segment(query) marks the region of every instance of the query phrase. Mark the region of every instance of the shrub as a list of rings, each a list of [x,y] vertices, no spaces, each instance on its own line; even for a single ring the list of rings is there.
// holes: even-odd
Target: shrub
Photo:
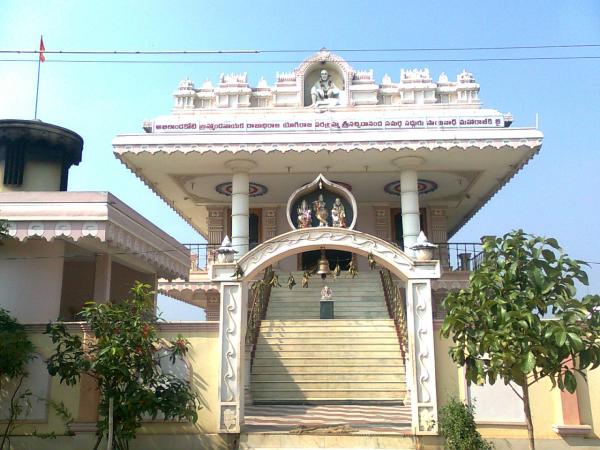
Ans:
[[[446,446],[450,450],[490,450],[494,448],[493,444],[483,439],[479,432],[477,431],[474,419],[474,407],[463,403],[455,398],[451,398],[448,403],[441,408],[439,412],[439,427],[440,433],[445,439]]]

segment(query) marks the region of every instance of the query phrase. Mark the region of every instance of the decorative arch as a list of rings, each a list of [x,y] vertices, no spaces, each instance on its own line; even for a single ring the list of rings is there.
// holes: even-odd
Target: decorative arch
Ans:
[[[265,268],[288,256],[302,252],[322,248],[350,251],[365,256],[371,254],[380,265],[387,268],[406,284],[407,325],[409,336],[409,362],[406,367],[409,386],[411,394],[412,433],[423,435],[437,433],[437,405],[433,323],[431,305],[431,279],[440,278],[440,265],[438,261],[415,262],[394,245],[377,237],[354,230],[328,227],[316,227],[305,229],[297,229],[270,239],[244,255],[237,262],[236,274],[240,268],[244,275],[236,279],[234,272],[221,274],[220,345],[220,374],[218,400],[219,404],[218,430],[222,433],[239,433],[243,424],[244,392],[249,388],[250,356],[244,340],[247,316],[249,283]]]
[[[238,262],[244,273],[244,279],[251,279],[268,266],[291,255],[303,252],[322,248],[349,251],[365,256],[371,254],[380,265],[387,268],[405,282],[411,279],[425,277],[420,269],[417,275],[415,262],[396,246],[377,237],[355,230],[327,227],[317,227],[319,228],[298,229],[280,235],[261,244],[243,256]],[[432,278],[439,278],[439,265],[435,265],[428,275]]]
[[[346,77],[351,77],[356,71],[340,56],[330,52],[325,48],[305,59],[294,71],[297,77],[304,77],[309,70],[318,64],[330,62],[338,66]]]
[[[343,58],[330,52],[324,48],[303,61],[294,71],[300,94],[300,100],[303,105],[307,105],[309,94],[306,87],[307,77],[317,68],[332,69],[340,73],[343,83],[343,89],[349,102],[349,87],[354,77],[355,71]]]

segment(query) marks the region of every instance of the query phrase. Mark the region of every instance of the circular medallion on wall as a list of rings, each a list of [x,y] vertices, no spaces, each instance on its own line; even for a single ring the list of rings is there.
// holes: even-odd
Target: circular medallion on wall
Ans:
[[[438,186],[436,182],[429,180],[419,179],[417,185],[418,183],[418,191],[420,195],[429,193],[437,190]],[[389,183],[385,185],[384,190],[386,193],[401,196],[400,181],[398,180]]]
[[[262,196],[268,192],[268,188],[261,184],[250,182],[249,185],[249,197],[255,197]],[[232,182],[227,182],[219,184],[215,187],[216,192],[226,196],[232,196]]]

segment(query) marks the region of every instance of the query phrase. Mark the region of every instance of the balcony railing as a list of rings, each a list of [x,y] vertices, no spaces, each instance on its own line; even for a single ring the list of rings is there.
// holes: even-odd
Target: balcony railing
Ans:
[[[221,245],[219,244],[197,243],[189,243],[185,244],[182,244],[190,250],[191,260],[191,265],[190,269],[193,271],[206,271],[208,267],[210,261],[211,264],[214,259],[214,251]]]
[[[447,270],[458,271],[471,271],[476,269],[481,264],[482,258],[482,243],[451,243],[439,243],[435,245],[439,246],[434,250],[433,258],[440,260],[442,267]],[[195,243],[183,244],[190,250],[191,256],[191,271],[206,271],[209,264],[214,261],[214,252],[221,244]],[[257,244],[249,246],[252,248]]]
[[[455,271],[471,271],[477,269],[481,263],[483,256],[481,243],[457,243],[452,242],[448,243],[439,243],[435,245],[439,246],[434,250],[434,259],[440,260],[442,267],[448,269]]]

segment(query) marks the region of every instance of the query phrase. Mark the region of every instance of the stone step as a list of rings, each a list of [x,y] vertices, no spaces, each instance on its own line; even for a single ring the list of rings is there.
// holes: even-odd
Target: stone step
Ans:
[[[276,327],[260,328],[260,335],[267,336],[277,336],[282,335],[292,337],[312,337],[321,336],[358,337],[381,336],[391,335],[396,332],[394,326],[376,327],[378,329],[372,330],[366,328],[348,327],[333,329],[326,331],[320,331],[320,329],[316,327],[297,327],[288,329],[280,326]]]
[[[389,319],[376,319],[362,320],[358,319],[354,320],[349,320],[337,319],[324,321],[317,319],[282,320],[274,319],[263,320],[261,324],[263,326],[279,326],[292,327],[305,326],[309,327],[311,326],[324,328],[343,327],[368,327],[386,325],[388,326],[393,325],[393,320],[388,318]]]
[[[258,343],[256,347],[256,352],[265,352],[266,355],[269,352],[312,352],[316,351],[321,352],[330,352],[333,359],[341,352],[355,352],[357,355],[367,351],[380,352],[390,352],[399,353],[399,346],[397,341],[389,343],[356,343],[352,342],[338,343],[321,343],[317,345],[309,343]]]
[[[379,321],[379,319],[371,319],[372,324],[355,323],[357,324],[344,323],[344,319],[340,319],[326,320],[316,319],[309,323],[302,323],[290,320],[293,324],[280,323],[283,321],[277,320],[266,319],[261,322],[260,327],[260,331],[287,330],[297,332],[298,330],[309,331],[327,332],[344,331],[353,331],[357,333],[363,332],[374,331],[378,332],[382,331],[386,331],[394,328],[394,321],[387,319],[384,321]]]
[[[414,450],[416,446],[413,437],[397,435],[384,435],[346,434],[342,435],[336,434],[309,434],[269,433],[262,432],[258,433],[244,433],[240,434],[239,450],[320,450],[325,449],[340,450],[369,449],[392,450]]]
[[[349,334],[345,336],[337,336],[333,333],[328,333],[333,336],[325,336],[321,334],[314,337],[308,337],[304,335],[294,337],[282,332],[279,336],[268,336],[261,334],[258,339],[257,345],[275,345],[280,344],[291,345],[295,344],[316,345],[323,344],[324,341],[330,344],[338,345],[347,344],[353,345],[372,344],[381,344],[398,345],[398,340],[396,336],[387,333],[381,334],[371,333],[373,336],[365,336],[362,334],[358,336]]]
[[[386,366],[397,367],[400,363],[400,358],[391,358],[387,357],[383,358],[373,357],[354,358],[348,359],[340,359],[332,361],[330,356],[326,355],[310,357],[287,356],[273,355],[275,354],[267,355],[257,352],[254,359],[253,367],[261,366],[278,367],[284,366],[288,368],[295,367],[330,367],[330,368],[343,366],[348,367],[369,367]]]
[[[405,373],[399,371],[386,373],[366,372],[365,371],[357,372],[341,373],[337,371],[334,372],[330,369],[329,371],[321,373],[310,372],[306,373],[252,373],[252,383],[263,383],[290,382],[294,383],[309,382],[368,382],[372,380],[380,382],[396,382],[405,383]]]
[[[371,293],[372,292],[384,292],[380,281],[371,281],[361,280],[354,283],[346,281],[337,283],[328,283],[327,286],[330,287],[333,292],[350,292],[354,290],[361,292]],[[321,283],[311,285],[309,281],[309,287],[304,288],[302,287],[296,286],[292,289],[290,289],[286,286],[271,288],[271,296],[288,295],[297,295],[309,293],[315,294],[320,293],[324,286]]]
[[[375,302],[346,302],[342,300],[335,300],[334,305],[335,311],[340,310],[351,311],[358,310],[356,311],[371,310],[382,311],[387,312],[387,308],[385,306]],[[320,301],[312,301],[304,303],[292,302],[287,304],[277,303],[270,304],[268,310],[269,312],[276,311],[294,311],[311,310],[320,311]]]
[[[320,391],[326,391],[330,390],[337,391],[390,390],[390,391],[405,390],[405,383],[402,381],[386,381],[374,380],[352,381],[340,380],[342,381],[328,380],[296,381],[252,381],[252,393],[268,392],[294,392],[296,391],[309,392],[313,390]]]
[[[355,295],[349,293],[342,295],[337,295],[331,298],[335,301],[341,301],[349,303],[379,303],[383,304],[382,299],[377,296]],[[269,305],[274,304],[302,304],[316,302],[320,302],[320,295],[311,297],[305,296],[275,297],[271,297],[270,300]]]
[[[368,330],[370,331],[362,330],[347,329],[345,330],[320,331],[313,329],[294,329],[294,331],[288,331],[285,329],[278,330],[274,328],[266,330],[260,329],[260,336],[266,337],[273,337],[304,338],[317,339],[319,336],[343,339],[366,338],[387,337],[396,336],[396,331],[394,327],[387,327],[383,330]]]
[[[353,389],[305,389],[301,391],[297,389],[271,389],[264,391],[254,391],[254,385],[252,391],[253,401],[258,402],[277,402],[282,403],[288,401],[311,401],[318,400],[322,401],[327,400],[367,401],[374,400],[401,401],[405,399],[406,395],[406,390],[395,390],[391,391],[386,389],[381,390],[373,388]]]
[[[295,365],[282,365],[256,364],[256,359],[252,369],[252,376],[257,375],[281,375],[322,374],[330,374],[334,375],[341,374],[368,374],[373,373],[380,374],[405,374],[405,366],[397,362],[386,364],[368,364],[342,365],[338,364],[326,365],[313,364]],[[262,360],[263,364],[270,360]]]
[[[383,294],[383,290],[374,286],[369,286],[362,285],[358,286],[347,286],[343,287],[332,286],[331,288],[333,296],[340,296],[342,295],[352,297],[358,297],[363,296],[368,298]],[[270,298],[282,299],[283,298],[311,298],[320,297],[322,288],[316,289],[309,289],[305,288],[300,290],[290,290],[280,291],[272,289],[271,292]]]
[[[334,316],[339,319],[375,319],[385,317],[387,316],[387,312],[341,312],[335,311]],[[291,312],[293,313],[275,313],[267,314],[267,318],[276,318],[280,319],[293,318],[298,316],[298,313]],[[307,318],[312,318],[317,319],[320,317],[320,313],[316,311],[313,312],[309,311],[302,314]]]
[[[358,358],[362,357],[379,358],[401,358],[399,347],[379,350],[357,349],[353,349],[348,345],[345,349],[333,351],[319,348],[322,346],[312,346],[312,349],[303,350],[287,349],[263,348],[256,352],[255,357],[259,354],[261,358],[277,355],[282,357],[295,358],[326,357],[331,359],[342,358]]]

